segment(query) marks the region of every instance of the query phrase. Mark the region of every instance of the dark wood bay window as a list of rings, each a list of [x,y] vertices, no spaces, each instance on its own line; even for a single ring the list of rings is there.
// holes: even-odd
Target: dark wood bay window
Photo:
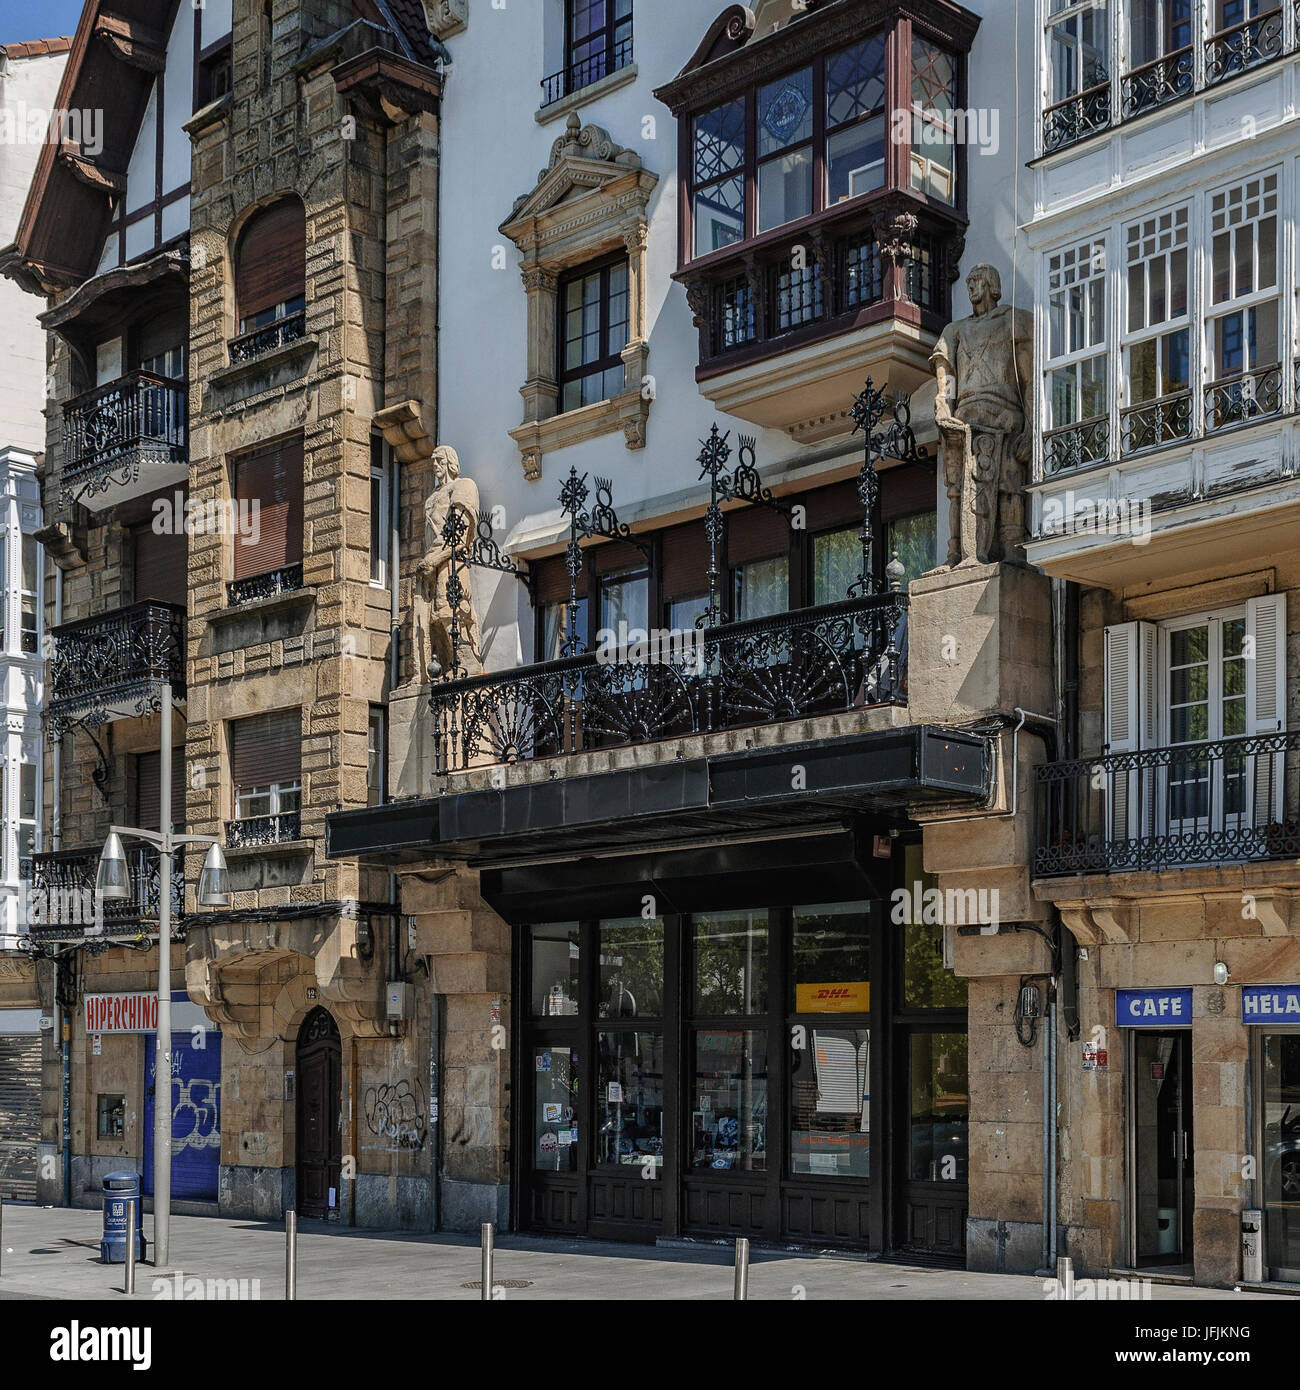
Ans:
[[[559,323],[559,360],[557,373],[560,389],[558,408],[562,412],[609,399],[626,390],[626,372],[621,353],[629,337],[628,264],[626,257],[619,257],[572,271],[561,278],[558,297]]]
[[[564,66],[561,71],[546,78],[543,83],[543,106],[547,105],[591,85],[629,65],[632,59],[633,0],[564,0],[565,12]]]
[[[302,587],[303,530],[302,505],[303,468],[303,444],[301,436],[294,436],[240,456],[233,464],[232,494],[241,527],[232,538],[232,581],[227,588],[231,604]]]
[[[235,284],[238,336],[230,343],[231,361],[243,360],[303,336],[305,329],[305,265],[306,243],[305,212],[301,200],[287,197],[254,215],[241,233],[235,251]]]
[[[232,721],[228,727],[233,817],[227,828],[227,844],[236,845],[283,842],[300,838],[301,781],[301,711],[295,708]]]
[[[960,127],[965,91],[965,60],[978,20],[953,6],[915,0],[885,24],[871,8],[835,3],[801,15],[760,39],[731,36],[719,21],[682,74],[655,94],[678,116],[681,179],[679,272],[701,334],[701,372],[729,370],[740,362],[894,316],[938,328],[950,314],[949,292],[964,230],[964,144]]]

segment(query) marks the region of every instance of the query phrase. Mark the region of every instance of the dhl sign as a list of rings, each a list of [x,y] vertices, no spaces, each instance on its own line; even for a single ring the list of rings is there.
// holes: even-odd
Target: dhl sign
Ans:
[[[851,982],[796,984],[796,1011],[812,1013],[840,1012],[853,1013],[869,1011],[870,984],[866,981]]]

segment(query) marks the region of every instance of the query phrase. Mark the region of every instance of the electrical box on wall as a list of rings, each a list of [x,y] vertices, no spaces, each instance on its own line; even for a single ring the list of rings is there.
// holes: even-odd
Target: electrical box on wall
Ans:
[[[399,1021],[409,1019],[412,1011],[412,987],[409,982],[391,981],[386,986],[386,1016],[389,1021]]]

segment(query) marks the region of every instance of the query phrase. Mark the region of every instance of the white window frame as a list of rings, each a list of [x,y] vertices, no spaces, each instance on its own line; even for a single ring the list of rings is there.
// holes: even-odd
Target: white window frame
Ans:
[[[1044,326],[1041,376],[1042,392],[1041,418],[1044,437],[1090,422],[1105,420],[1107,441],[1106,458],[1088,461],[1101,463],[1115,454],[1110,437],[1116,391],[1113,379],[1113,365],[1111,321],[1115,312],[1111,290],[1109,268],[1112,262],[1109,231],[1104,229],[1095,235],[1073,240],[1045,252],[1043,258],[1044,292]],[[1101,266],[1099,271],[1091,271],[1083,283],[1090,284],[1099,281],[1101,285],[1102,320],[1100,341],[1075,349],[1068,347],[1068,297],[1073,287],[1064,284],[1057,290],[1052,289],[1053,261],[1061,257],[1061,276],[1067,274],[1063,259],[1072,251],[1076,253],[1088,248],[1088,261],[1095,263],[1100,248]],[[1098,359],[1104,364],[1102,378],[1106,395],[1106,409],[1098,416],[1077,414],[1069,423],[1054,421],[1052,383],[1055,372],[1073,369],[1078,407],[1082,408],[1081,364]],[[1052,356],[1052,322],[1054,293],[1065,296],[1066,347],[1059,356]]]
[[[373,528],[375,505],[375,483],[378,482],[379,510],[378,549],[377,555],[373,544],[368,545],[370,570],[369,586],[379,589],[388,589],[391,566],[392,523],[391,516],[391,462],[390,445],[382,440],[380,448],[380,462],[371,462],[369,473],[370,522]]]
[[[262,784],[251,787],[237,789],[235,795],[235,820],[240,821],[301,812],[301,777],[290,782]],[[263,812],[254,812],[247,809],[247,802],[256,797],[267,797],[270,809]],[[295,793],[300,800],[297,807],[282,807],[281,799]]]
[[[1278,359],[1282,358],[1288,338],[1282,289],[1286,271],[1284,255],[1288,203],[1286,182],[1282,166],[1271,166],[1209,189],[1205,195],[1202,253],[1204,267],[1203,350],[1205,384],[1247,378],[1281,365],[1280,361],[1243,367],[1241,372],[1229,377],[1219,377],[1214,343],[1216,326],[1221,319],[1273,302],[1276,306]],[[1261,187],[1261,197],[1266,196],[1262,185],[1270,176],[1276,179],[1274,217],[1277,223],[1274,283],[1266,288],[1257,288],[1239,296],[1233,294],[1221,301],[1214,301],[1214,283],[1215,198],[1259,180]],[[1262,213],[1254,219],[1254,281],[1258,281],[1258,225],[1268,214]],[[1229,223],[1234,251],[1230,256],[1230,274],[1235,272],[1235,247],[1237,231],[1246,223]]]
[[[1082,41],[1076,39],[1073,44],[1078,82],[1072,92],[1062,95],[1054,94],[1053,36],[1056,29],[1091,12],[1099,12],[1104,16],[1106,28],[1103,50],[1105,54],[1108,83],[1113,83],[1114,73],[1113,54],[1116,6],[1109,0],[1072,0],[1053,13],[1051,0],[1043,0],[1043,16],[1042,107],[1044,111],[1093,89],[1082,85],[1083,64],[1080,57],[1083,51]]]

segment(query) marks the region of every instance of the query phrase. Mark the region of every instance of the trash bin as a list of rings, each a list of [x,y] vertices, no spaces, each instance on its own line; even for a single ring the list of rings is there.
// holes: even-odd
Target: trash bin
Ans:
[[[107,1175],[103,1180],[103,1227],[101,1243],[101,1261],[105,1263],[125,1263],[129,1200],[134,1198],[136,1253],[137,1260],[143,1260],[145,1251],[142,1222],[142,1209],[139,1174],[131,1171],[120,1171]]]
[[[1177,1208],[1157,1208],[1157,1254],[1174,1254],[1178,1249]]]

